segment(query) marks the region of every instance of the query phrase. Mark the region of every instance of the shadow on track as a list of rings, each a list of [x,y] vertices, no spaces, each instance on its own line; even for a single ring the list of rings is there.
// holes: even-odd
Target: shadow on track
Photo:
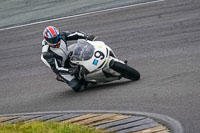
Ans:
[[[123,85],[126,85],[137,81],[126,80],[124,81],[117,81],[108,83],[93,85],[89,85],[87,89],[84,89],[77,93],[72,90],[72,88],[70,91],[70,89],[66,91],[60,93],[59,91],[60,94],[56,93],[60,96],[58,97],[61,97],[64,96],[62,97],[71,96],[69,97],[74,96],[72,97],[78,96],[82,96],[86,94],[86,95],[91,93],[95,93],[99,91],[106,90],[112,90],[113,88],[113,91],[118,88],[123,87]]]
[[[108,83],[93,85],[89,86],[88,88],[81,91],[80,93],[94,92],[103,90],[107,89],[105,90],[110,89],[116,89],[112,87],[118,87],[131,83],[136,81],[127,80],[125,81],[117,81]]]
[[[108,91],[107,95],[112,95],[112,92],[119,91],[123,90],[124,88],[131,84],[135,82],[135,81],[126,80],[125,78],[125,80],[117,81],[104,84],[94,85],[96,86],[90,86],[86,89],[82,90],[82,91],[77,93],[75,92],[70,88],[66,85],[66,88],[64,88],[61,90],[53,91],[46,94],[41,97],[34,98],[31,102],[28,102],[26,106],[31,106],[31,108],[26,110],[26,112],[33,112],[32,110],[34,109],[34,112],[41,112],[48,110],[57,110],[55,111],[69,110],[86,109],[85,106],[87,104],[95,104],[92,102],[98,103],[98,98],[104,98],[103,95],[105,96],[105,92]]]

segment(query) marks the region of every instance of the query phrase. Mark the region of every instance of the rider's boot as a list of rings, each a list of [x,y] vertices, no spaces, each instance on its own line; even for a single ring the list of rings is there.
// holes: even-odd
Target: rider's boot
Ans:
[[[88,81],[87,83],[83,78],[81,81],[81,83],[83,87],[83,89],[87,89],[88,85]]]

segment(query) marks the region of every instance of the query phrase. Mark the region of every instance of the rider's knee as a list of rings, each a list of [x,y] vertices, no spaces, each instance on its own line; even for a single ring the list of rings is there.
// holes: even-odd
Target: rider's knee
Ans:
[[[73,79],[72,80],[68,82],[68,84],[75,92],[79,92],[81,88],[81,84],[79,80],[75,78]]]

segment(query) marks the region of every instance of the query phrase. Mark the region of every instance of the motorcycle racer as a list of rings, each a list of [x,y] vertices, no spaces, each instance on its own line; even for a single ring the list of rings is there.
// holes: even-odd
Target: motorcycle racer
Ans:
[[[69,85],[73,90],[77,92],[81,89],[82,83],[77,79],[75,75],[77,74],[78,70],[78,68],[73,66],[73,68],[69,60],[70,52],[73,49],[68,48],[67,41],[82,39],[84,39],[92,41],[95,39],[95,36],[91,35],[87,35],[83,33],[78,31],[74,32],[67,32],[69,31],[62,32],[60,33],[58,29],[56,27],[52,26],[49,26],[44,29],[43,33],[42,50],[41,59],[47,66],[51,68],[53,72],[57,75],[56,78],[57,80],[62,81],[63,81]]]

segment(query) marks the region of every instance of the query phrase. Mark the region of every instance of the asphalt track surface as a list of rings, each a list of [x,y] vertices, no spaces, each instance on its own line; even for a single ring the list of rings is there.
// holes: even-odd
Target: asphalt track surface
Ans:
[[[88,110],[123,110],[149,112],[167,115],[180,121],[186,133],[199,133],[200,113],[200,88],[199,90],[200,82],[200,43],[200,2],[196,0],[167,0],[163,2],[148,4],[111,11],[93,14],[62,20],[8,30],[4,30],[0,32],[0,75],[0,114],[46,111]],[[63,30],[67,30],[72,31],[79,30],[97,35],[99,40],[103,40],[114,50],[116,55],[123,60],[128,60],[128,64],[137,69],[141,74],[141,80],[133,82],[124,79],[116,82],[89,88],[79,93],[74,93],[66,84],[55,81],[53,73],[40,61],[42,33],[44,28],[49,25],[53,25]]]
[[[55,18],[72,15],[84,13],[101,10],[104,9],[109,9],[114,7],[118,7],[132,4],[150,1],[153,1],[151,0],[2,0],[0,3],[0,19],[1,17],[0,23],[0,27],[8,27],[26,23],[28,23]]]

